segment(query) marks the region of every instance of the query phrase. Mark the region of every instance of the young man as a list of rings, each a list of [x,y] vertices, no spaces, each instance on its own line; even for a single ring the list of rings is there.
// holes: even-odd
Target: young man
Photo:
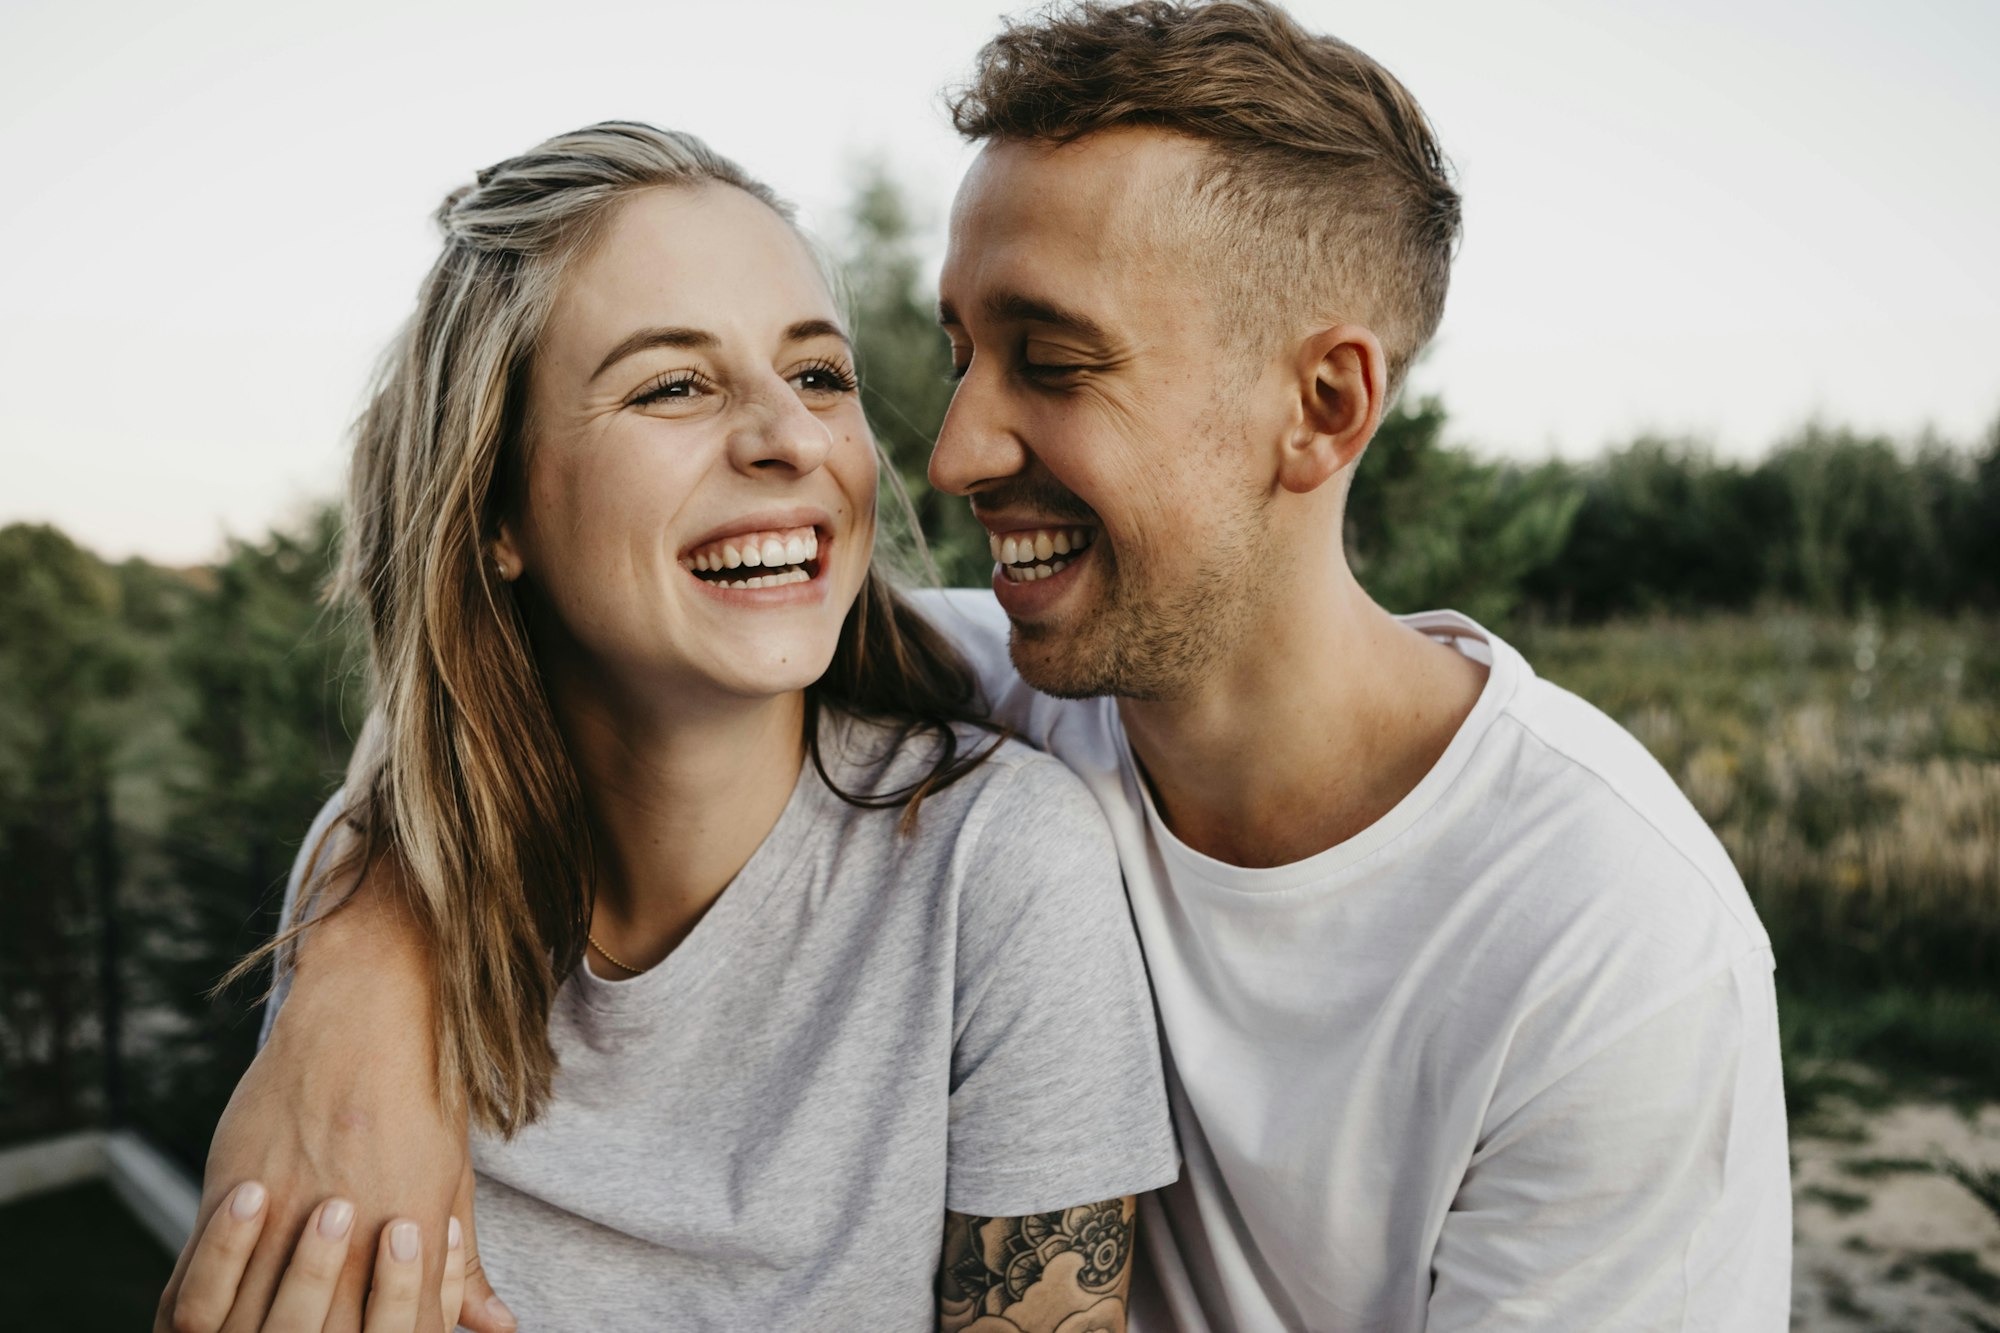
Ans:
[[[966,496],[995,539],[995,594],[948,594],[940,618],[980,666],[994,711],[1086,778],[1111,820],[1162,1023],[1184,1175],[1141,1209],[1150,1280],[1134,1296],[1134,1327],[1261,1329],[1780,1329],[1788,1323],[1790,1194],[1770,947],[1726,855],[1665,773],[1629,736],[1460,615],[1389,616],[1360,589],[1345,562],[1341,515],[1348,485],[1388,401],[1441,315],[1459,207],[1422,111],[1379,65],[1255,1],[1188,8],[1160,3],[1070,10],[1006,32],[953,104],[959,129],[985,145],[956,199],[939,309],[962,377],[931,461],[933,484]]]
[[[1388,401],[1441,316],[1459,207],[1421,109],[1382,68],[1259,1],[1142,4],[1060,10],[1003,32],[953,106],[960,129],[985,145],[957,198],[939,308],[962,378],[931,463],[936,485],[967,496],[995,539],[995,592],[936,595],[928,605],[980,668],[994,711],[1082,774],[1110,816],[1159,1007],[1185,1172],[1145,1205],[1133,1327],[1144,1329],[1780,1329],[1788,1320],[1790,1195],[1769,946],[1728,859],[1664,772],[1612,722],[1535,674],[1497,638],[1452,612],[1392,618],[1363,593],[1344,562],[1341,521],[1347,487]],[[288,1046],[274,1045],[219,1131],[208,1200],[255,1174],[298,1214],[334,1186],[440,1224],[465,1161],[462,1137],[428,1102],[424,1036],[381,1042],[359,959],[420,949],[384,904],[368,904],[305,953]],[[335,1096],[314,1083],[366,1041],[369,1083]],[[401,1134],[354,1132],[396,1115]],[[469,1326],[504,1327],[475,1305]]]

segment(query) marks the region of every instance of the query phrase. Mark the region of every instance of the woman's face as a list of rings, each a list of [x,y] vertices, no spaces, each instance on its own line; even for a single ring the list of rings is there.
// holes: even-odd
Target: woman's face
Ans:
[[[732,186],[650,189],[620,204],[594,247],[571,266],[531,365],[526,418],[527,470],[524,502],[501,534],[499,553],[522,571],[542,654],[677,703],[724,694],[751,698],[799,690],[825,673],[868,566],[874,533],[876,458],[855,385],[853,355],[826,284],[796,233],[764,204]]]

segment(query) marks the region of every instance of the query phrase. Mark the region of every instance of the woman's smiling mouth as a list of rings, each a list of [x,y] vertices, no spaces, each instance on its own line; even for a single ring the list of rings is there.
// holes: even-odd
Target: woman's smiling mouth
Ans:
[[[680,564],[698,580],[710,586],[738,590],[781,587],[810,582],[822,573],[821,533],[815,525],[743,533],[707,542],[681,556]]]

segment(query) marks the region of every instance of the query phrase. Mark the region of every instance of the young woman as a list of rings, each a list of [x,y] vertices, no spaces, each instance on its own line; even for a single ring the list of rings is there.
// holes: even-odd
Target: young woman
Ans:
[[[354,887],[417,918],[428,941],[439,1085],[474,1125],[480,1253],[526,1328],[1122,1329],[1135,1195],[1177,1174],[1149,1002],[1110,843],[1089,796],[1059,764],[977,730],[968,671],[873,569],[877,467],[840,310],[815,257],[773,195],[691,137],[616,122],[561,136],[484,172],[439,211],[446,243],[358,431],[341,584],[368,626],[377,713],[348,780],[309,838],[293,919],[334,927]],[[244,1183],[214,1213],[161,1304],[162,1328],[287,1327],[360,1327],[359,1288],[338,1282],[356,1226],[351,1200],[329,1199],[302,1222],[265,1224],[274,1202]],[[408,1222],[382,1231],[367,1330],[415,1327],[421,1237]],[[233,1104],[217,1141],[257,1109]]]

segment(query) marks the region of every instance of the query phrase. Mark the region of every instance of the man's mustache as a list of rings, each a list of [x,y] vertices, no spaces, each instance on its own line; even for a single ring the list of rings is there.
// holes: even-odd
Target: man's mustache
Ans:
[[[993,514],[1024,510],[1039,516],[1070,519],[1095,525],[1098,520],[1094,510],[1064,488],[1039,479],[1032,481],[1012,481],[999,488],[979,491],[969,498],[975,517],[984,517]]]

